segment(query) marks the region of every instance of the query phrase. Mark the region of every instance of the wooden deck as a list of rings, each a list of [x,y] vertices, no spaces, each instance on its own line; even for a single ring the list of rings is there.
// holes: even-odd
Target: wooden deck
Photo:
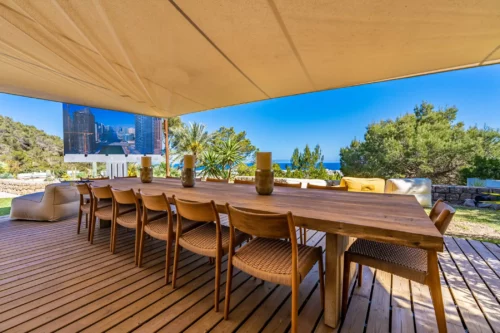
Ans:
[[[149,239],[145,245],[145,268],[136,268],[133,263],[134,233],[121,229],[118,237],[117,254],[109,253],[109,229],[97,230],[94,245],[87,244],[87,229],[77,236],[75,219],[54,223],[10,221],[0,217],[0,332],[105,331],[120,332],[136,331],[141,332],[284,332],[289,330],[290,288],[262,282],[235,270],[230,320],[224,321],[221,314],[213,311],[214,272],[205,258],[184,251],[181,255],[178,289],[164,285],[164,242]],[[500,247],[493,244],[447,237],[445,252],[440,255],[441,280],[446,307],[449,332],[500,332]],[[365,269],[363,287],[352,289],[347,317],[338,329],[342,332],[437,332],[434,314],[427,287],[380,271]],[[317,271],[313,269],[300,286],[300,332],[337,332],[323,325]],[[325,234],[311,231],[307,234],[309,244],[324,246]]]

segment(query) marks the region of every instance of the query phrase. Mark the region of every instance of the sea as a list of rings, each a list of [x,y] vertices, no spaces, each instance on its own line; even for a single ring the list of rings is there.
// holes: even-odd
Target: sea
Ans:
[[[323,162],[325,169],[334,171],[339,170],[340,170],[340,163],[338,162]],[[286,170],[287,165],[288,166],[292,166],[289,160],[277,160],[273,161],[273,164],[278,164],[282,170]],[[178,165],[177,163],[172,166],[175,168],[179,168],[179,163]],[[199,171],[203,169],[203,167],[198,167],[197,170]],[[251,166],[255,163],[247,163],[248,166]]]
[[[330,170],[340,170],[340,162],[323,162],[325,169]],[[277,160],[273,161],[273,164],[278,164],[282,170],[285,170],[287,166],[291,166],[291,164],[289,160]],[[248,163],[249,167],[250,166],[254,163]]]

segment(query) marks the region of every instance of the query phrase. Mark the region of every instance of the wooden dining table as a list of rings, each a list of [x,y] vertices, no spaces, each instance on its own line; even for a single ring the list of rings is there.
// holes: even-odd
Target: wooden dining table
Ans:
[[[339,324],[341,313],[341,291],[343,271],[343,253],[355,238],[361,238],[419,248],[432,252],[443,252],[443,238],[414,196],[406,195],[363,193],[280,187],[275,187],[271,196],[257,195],[254,185],[205,182],[197,182],[193,188],[184,188],[179,179],[154,178],[153,183],[141,183],[140,178],[124,178],[112,180],[102,180],[94,182],[94,186],[109,185],[117,189],[134,189],[149,194],[165,193],[170,200],[174,194],[178,198],[196,201],[214,201],[220,213],[226,213],[225,203],[228,203],[235,207],[265,213],[283,213],[292,212],[297,226],[326,233],[325,252],[325,299],[324,320],[328,326],[335,327]]]

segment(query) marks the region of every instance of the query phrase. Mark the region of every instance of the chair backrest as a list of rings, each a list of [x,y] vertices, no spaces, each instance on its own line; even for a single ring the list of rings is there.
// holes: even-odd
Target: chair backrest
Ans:
[[[111,189],[112,196],[116,203],[121,204],[131,204],[138,205],[138,199],[134,190],[132,189],[127,190],[123,190]]]
[[[76,184],[76,187],[80,195],[80,196],[87,195],[91,195],[91,193],[87,184],[85,183],[78,183],[80,184]]]
[[[145,225],[149,222],[148,211],[167,212],[167,215],[169,223],[169,228],[172,228],[172,219],[173,217],[171,207],[169,202],[167,196],[163,193],[159,195],[147,195],[143,193],[141,197],[142,197],[143,212],[143,220]]]
[[[228,180],[227,179],[211,178],[206,178],[205,182],[215,182],[224,183],[228,183]]]
[[[289,212],[288,214],[262,214],[249,212],[234,208],[228,204],[226,204],[230,225],[231,228],[235,228],[245,233],[259,237],[270,238],[290,238],[291,240],[296,242],[295,228],[293,219],[293,215]]]
[[[143,193],[142,195],[142,199],[143,207],[146,209],[153,211],[170,211],[171,207],[169,202],[167,196],[163,193],[159,195],[147,195]]]
[[[442,199],[438,199],[431,210],[429,216],[440,233],[444,235],[448,227],[452,220],[455,213],[455,209],[449,205],[445,203]]]
[[[234,182],[234,184],[242,184],[251,185],[255,185],[255,182],[250,180],[245,180],[235,179]]]
[[[348,189],[347,187],[335,186],[328,186],[316,185],[309,183],[307,183],[307,189],[319,189],[324,190],[343,191],[347,191]]]
[[[302,188],[302,184],[301,182],[295,183],[286,183],[276,182],[275,181],[274,186],[281,187]]]
[[[108,186],[98,187],[90,186],[90,189],[95,199],[111,199],[112,197],[111,186],[107,185]]]
[[[220,221],[214,201],[206,202],[196,202],[179,199],[173,196],[177,212],[178,217],[183,217],[186,219],[199,222],[215,222],[219,225]]]

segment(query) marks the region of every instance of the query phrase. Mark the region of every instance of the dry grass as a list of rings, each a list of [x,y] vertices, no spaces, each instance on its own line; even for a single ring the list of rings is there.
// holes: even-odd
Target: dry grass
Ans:
[[[453,221],[447,231],[447,234],[450,235],[464,238],[468,238],[487,241],[496,243],[500,243],[500,211],[498,211],[487,209],[469,208],[469,207],[456,206],[456,213]]]

